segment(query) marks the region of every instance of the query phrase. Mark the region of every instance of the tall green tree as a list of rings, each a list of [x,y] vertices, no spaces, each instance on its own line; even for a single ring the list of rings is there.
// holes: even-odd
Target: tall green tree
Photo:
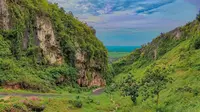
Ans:
[[[197,20],[200,21],[200,10],[196,17]]]
[[[125,78],[124,81],[121,86],[122,90],[124,96],[130,96],[133,103],[136,104],[137,102],[137,97],[139,96],[138,92],[139,88],[139,85],[134,78],[134,76],[130,74],[129,73],[128,77]]]
[[[168,77],[168,76],[172,71],[173,70],[165,67],[155,66],[153,68],[149,69],[146,71],[146,75],[142,80],[141,82],[142,90],[141,92],[144,99],[145,100],[150,97],[154,98],[155,96],[156,98],[156,105],[158,108],[159,102],[160,92],[165,89],[166,89],[166,87],[168,83],[172,83],[172,78]]]

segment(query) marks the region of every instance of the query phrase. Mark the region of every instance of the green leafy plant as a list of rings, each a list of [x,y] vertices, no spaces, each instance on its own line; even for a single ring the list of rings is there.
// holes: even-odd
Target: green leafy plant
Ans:
[[[130,73],[125,79],[124,77],[124,81],[121,86],[122,90],[124,96],[130,96],[133,103],[136,104],[137,102],[137,98],[139,95],[139,85],[134,78],[132,74],[131,76]]]
[[[200,10],[196,17],[197,20],[200,21]]]
[[[200,49],[200,38],[197,38],[194,43],[194,48],[196,49]]]
[[[160,92],[165,89],[166,89],[166,87],[168,83],[172,83],[172,78],[168,77],[168,73],[169,74],[173,71],[170,69],[165,67],[155,66],[154,67],[147,70],[145,74],[146,74],[142,80],[141,83],[142,89],[142,93],[141,91],[143,98],[144,96],[144,100],[145,100],[150,97],[155,97],[156,95],[156,102],[157,108],[159,104],[159,100]]]

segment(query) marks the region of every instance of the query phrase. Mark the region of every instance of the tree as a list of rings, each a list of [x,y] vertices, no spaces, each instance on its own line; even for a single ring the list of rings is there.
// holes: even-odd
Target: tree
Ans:
[[[197,38],[194,43],[194,48],[196,49],[200,49],[200,38]]]
[[[68,13],[70,16],[74,17],[73,13],[74,12],[70,11]]]
[[[138,94],[139,86],[135,79],[134,79],[133,75],[129,74],[127,78],[125,78],[125,79],[121,86],[122,87],[122,91],[124,96],[130,96],[133,103],[136,104],[137,102],[137,98],[139,95]]]
[[[5,40],[2,36],[1,34],[0,36],[0,57],[6,57],[11,55],[10,46],[8,42],[6,41]]]
[[[117,85],[114,83],[110,84],[110,85],[106,87],[105,92],[106,93],[110,96],[111,99],[112,97],[112,93],[117,90]]]
[[[90,30],[91,29],[93,34],[96,35],[96,31],[94,27],[90,26]]]
[[[172,72],[172,70],[168,68],[164,67],[154,67],[152,70],[152,68],[147,70],[146,72],[146,76],[142,79],[141,83],[142,87],[142,96],[144,97],[144,101],[145,100],[150,97],[154,98],[156,95],[156,105],[158,108],[159,102],[159,96],[161,91],[165,89],[167,84],[172,82],[172,78],[168,77],[168,74]]]
[[[200,9],[199,12],[196,17],[197,20],[200,21]]]

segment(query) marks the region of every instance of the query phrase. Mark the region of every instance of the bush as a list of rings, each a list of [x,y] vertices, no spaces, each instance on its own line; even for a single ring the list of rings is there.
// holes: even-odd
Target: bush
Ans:
[[[133,103],[136,104],[137,102],[137,97],[139,96],[138,91],[140,87],[139,85],[134,78],[133,75],[129,74],[128,77],[125,77],[123,82],[121,86],[122,90],[122,94],[125,96],[130,96]]]
[[[200,10],[196,17],[197,20],[200,21]]]
[[[94,100],[90,97],[88,96],[86,100],[86,103],[91,104],[89,103],[94,103]]]
[[[200,38],[198,38],[195,40],[194,47],[196,49],[200,49]]]
[[[7,41],[6,42],[4,38],[3,40],[3,38],[0,34],[0,56],[4,56],[2,57],[6,56],[11,55],[10,46],[8,42]]]
[[[82,104],[83,105],[81,101],[79,101],[75,100],[73,104],[75,106],[73,107],[82,108]]]
[[[55,82],[53,82],[57,85],[64,85],[62,84],[74,86],[76,84],[77,74],[76,76],[77,72],[76,69],[72,67],[66,65],[62,65],[62,66],[53,67],[49,67],[46,71],[47,72],[47,76],[51,76],[51,78],[55,79]]]
[[[69,99],[69,103],[73,105],[74,107],[78,108],[82,108],[83,104],[82,105],[82,101],[78,100],[72,100],[74,101],[70,100]]]

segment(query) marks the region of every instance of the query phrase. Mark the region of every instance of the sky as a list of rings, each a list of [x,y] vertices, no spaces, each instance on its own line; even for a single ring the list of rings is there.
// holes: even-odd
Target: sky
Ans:
[[[92,26],[96,29],[97,33],[97,37],[107,46],[139,46],[146,43],[151,41],[152,39],[156,37],[162,32],[166,32],[172,30],[177,27],[185,24],[195,19],[197,13],[198,13],[200,6],[200,0],[49,0],[50,2],[57,3],[67,11],[72,11],[74,15],[84,22],[87,22],[88,25]]]

